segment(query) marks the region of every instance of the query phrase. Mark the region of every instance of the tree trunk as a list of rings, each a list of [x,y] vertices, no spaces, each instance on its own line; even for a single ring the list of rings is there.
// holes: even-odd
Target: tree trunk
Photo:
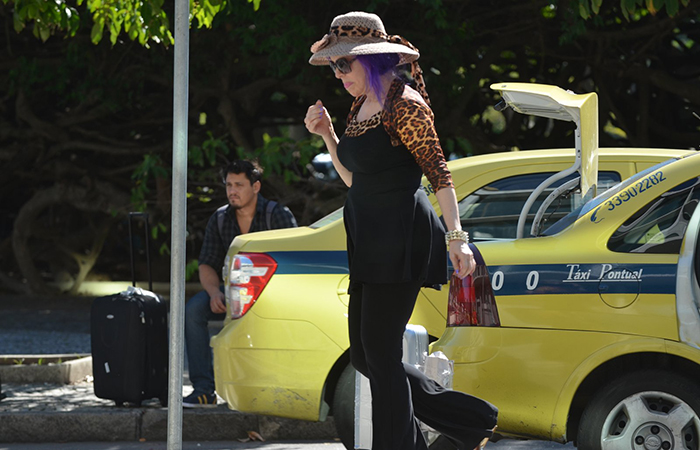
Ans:
[[[55,293],[56,289],[49,286],[37,269],[36,262],[36,257],[31,250],[30,239],[42,238],[34,233],[41,214],[49,207],[59,205],[70,205],[79,210],[91,213],[106,213],[120,210],[127,202],[123,195],[109,196],[114,193],[112,188],[104,183],[91,183],[90,187],[60,184],[54,187],[36,192],[32,198],[22,206],[15,221],[12,236],[12,247],[20,272],[25,279],[30,290],[36,293]],[[97,232],[92,234],[92,241],[91,250],[86,254],[65,247],[57,240],[52,240],[49,244],[54,248],[59,249],[73,258],[77,262],[79,269],[70,292],[75,292],[96,262],[109,230],[109,221],[104,221]]]

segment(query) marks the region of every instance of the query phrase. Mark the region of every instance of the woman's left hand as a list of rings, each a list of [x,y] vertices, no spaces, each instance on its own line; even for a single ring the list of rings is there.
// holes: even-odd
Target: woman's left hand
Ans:
[[[471,274],[476,267],[475,259],[471,250],[466,242],[459,240],[451,240],[449,246],[449,256],[458,277],[462,279]]]

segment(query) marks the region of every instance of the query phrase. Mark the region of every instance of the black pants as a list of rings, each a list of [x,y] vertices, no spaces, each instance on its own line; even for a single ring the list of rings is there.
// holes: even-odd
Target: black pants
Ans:
[[[428,378],[413,366],[402,364],[402,342],[404,330],[412,312],[421,285],[420,281],[391,284],[353,284],[350,294],[348,318],[351,360],[354,367],[369,379],[372,396],[373,450],[426,450],[427,446],[418,425],[417,418],[452,440],[460,450],[473,450],[484,437],[490,436],[496,424],[497,410],[493,405],[480,399],[460,392],[448,390]]]

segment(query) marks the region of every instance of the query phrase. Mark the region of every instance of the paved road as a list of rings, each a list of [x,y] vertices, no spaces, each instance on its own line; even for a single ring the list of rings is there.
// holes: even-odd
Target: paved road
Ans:
[[[248,450],[252,449],[265,450],[346,450],[339,442],[246,442],[182,442],[182,450]],[[106,442],[92,443],[37,444],[0,444],[0,450],[169,450],[166,442]],[[570,443],[565,446],[557,443],[540,441],[521,441],[505,439],[495,443],[488,443],[486,450],[574,450]]]
[[[32,299],[0,295],[0,354],[31,354],[90,353],[89,316],[90,298]],[[322,442],[261,442],[212,441],[208,442],[182,442],[182,450],[246,450],[250,449],[273,450],[345,450],[342,444],[336,441]],[[63,443],[0,443],[0,450],[169,450],[166,442],[85,442]],[[565,446],[553,442],[502,440],[498,442],[488,444],[487,450],[571,450],[573,446],[569,444]]]
[[[0,296],[0,355],[17,354],[55,354],[90,353],[90,324],[89,319],[91,299],[87,298],[67,298],[53,300],[49,298],[27,298],[8,296]]]
[[[271,450],[345,450],[342,444],[333,442],[277,442],[273,443],[261,442],[250,442],[246,443],[234,442],[188,442],[182,444],[182,450],[239,450],[248,449]],[[119,442],[107,443],[99,442],[96,443],[37,444],[0,444],[0,450],[168,450],[166,442]]]

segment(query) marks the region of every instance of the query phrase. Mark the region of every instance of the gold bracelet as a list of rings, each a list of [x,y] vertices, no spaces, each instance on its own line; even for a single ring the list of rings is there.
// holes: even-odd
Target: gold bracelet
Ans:
[[[467,243],[469,242],[469,235],[467,231],[461,230],[453,230],[446,232],[445,237],[446,244],[449,248],[450,241],[455,240],[459,240],[463,241]]]

